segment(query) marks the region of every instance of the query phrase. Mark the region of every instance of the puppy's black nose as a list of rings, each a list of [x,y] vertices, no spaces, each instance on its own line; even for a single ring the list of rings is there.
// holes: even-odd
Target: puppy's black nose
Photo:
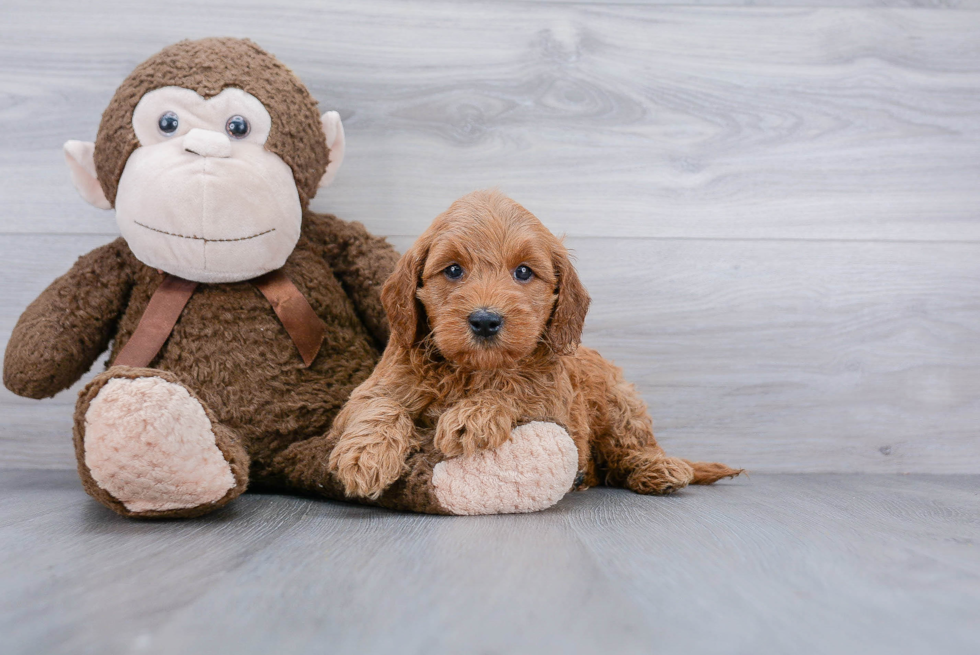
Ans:
[[[494,336],[500,329],[504,320],[500,314],[484,309],[478,309],[469,315],[468,320],[472,332],[479,337],[486,338]]]

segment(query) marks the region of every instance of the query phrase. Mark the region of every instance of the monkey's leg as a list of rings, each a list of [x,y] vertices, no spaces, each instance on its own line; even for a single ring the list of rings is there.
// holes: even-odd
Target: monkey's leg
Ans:
[[[578,470],[578,452],[572,439],[562,427],[552,423],[535,422],[515,427],[510,439],[498,448],[479,452],[471,456],[448,459],[434,447],[431,433],[423,437],[421,447],[408,456],[403,474],[375,500],[355,497],[347,499],[405,511],[461,515],[534,512],[545,509],[553,505],[571,490]],[[276,459],[277,476],[293,487],[335,499],[346,499],[343,487],[328,466],[331,451],[338,437],[328,435],[293,444]]]
[[[578,471],[579,455],[575,443],[564,428],[554,423],[546,422],[532,422],[514,428],[508,441],[493,450],[480,451],[472,455],[443,460],[434,467],[432,479],[435,494],[441,505],[451,513],[467,515],[534,512],[551,507],[573,488]]]
[[[122,515],[134,517],[190,517],[205,514],[222,506],[243,492],[248,484],[249,458],[237,434],[219,423],[210,409],[172,374],[162,370],[118,366],[109,369],[95,378],[80,394],[75,413],[74,438],[79,471],[85,490],[98,501]]]

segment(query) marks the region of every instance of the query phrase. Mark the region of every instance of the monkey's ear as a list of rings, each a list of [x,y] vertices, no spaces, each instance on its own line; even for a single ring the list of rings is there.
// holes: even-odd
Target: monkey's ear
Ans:
[[[94,206],[103,209],[112,209],[111,205],[107,199],[98,180],[94,160],[95,143],[70,140],[64,144],[64,152],[74,186],[82,198]]]
[[[327,145],[329,149],[329,163],[324,174],[319,183],[320,188],[329,185],[333,180],[343,161],[345,149],[345,134],[339,114],[335,111],[328,111],[320,118]]]

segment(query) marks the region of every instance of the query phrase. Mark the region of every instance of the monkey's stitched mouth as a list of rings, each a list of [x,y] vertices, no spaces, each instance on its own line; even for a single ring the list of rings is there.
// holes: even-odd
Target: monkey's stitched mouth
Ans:
[[[187,239],[198,240],[206,242],[232,242],[248,240],[273,232],[277,228],[271,228],[265,231],[249,236],[235,238],[215,239],[208,239],[203,237],[186,235],[179,234],[166,231],[143,224],[137,221],[133,221],[135,224],[152,231],[170,236]]]

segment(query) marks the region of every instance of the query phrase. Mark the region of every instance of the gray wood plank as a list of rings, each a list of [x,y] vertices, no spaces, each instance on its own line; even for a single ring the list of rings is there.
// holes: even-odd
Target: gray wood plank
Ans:
[[[578,266],[595,301],[587,320],[586,342],[619,363],[647,400],[663,446],[674,452],[777,471],[980,472],[980,307],[975,290],[980,276],[980,250],[973,244],[844,243],[621,240],[569,240],[579,256]]]
[[[673,7],[545,3],[309,2],[287,7],[256,2],[174,0],[166,11],[181,20],[162,20],[158,3],[6,1],[0,31],[0,183],[3,233],[108,232],[112,218],[83,206],[67,183],[59,149],[67,138],[91,138],[113,89],[133,66],[164,45],[182,38],[221,34],[249,36],[276,53],[301,75],[325,109],[339,109],[347,124],[349,156],[335,186],[321,194],[314,207],[362,220],[378,234],[416,235],[452,198],[478,187],[499,184],[569,234],[666,237],[951,240],[980,240],[980,56],[980,14],[953,10]]]
[[[496,0],[500,2],[531,2],[544,4],[613,5],[668,6],[699,7],[729,6],[740,7],[793,7],[816,8],[909,8],[977,10],[980,6],[975,0]]]
[[[980,246],[972,244],[797,242],[569,238],[568,243],[594,302],[586,324],[585,342],[622,366],[649,404],[660,441],[673,453],[700,459],[717,459],[755,471],[980,472],[980,304],[975,293],[980,274]],[[0,390],[0,467],[74,467],[69,421],[77,389],[39,404]],[[105,238],[18,236],[0,240],[0,277],[8,281],[12,296],[0,308],[0,344],[3,348],[21,309],[77,256]],[[395,239],[393,244],[403,250],[411,239]]]
[[[728,653],[733,652],[817,652],[822,653],[973,652],[980,638],[978,605],[972,596],[980,589],[980,562],[973,552],[980,484],[976,478],[961,478],[947,487],[947,478],[833,476],[754,477],[747,483],[754,490],[744,496],[745,487],[706,488],[691,508],[686,499],[654,510],[606,492],[593,512],[574,515],[573,527],[612,576],[635,592],[639,605],[655,612],[662,627],[656,646],[664,652]],[[583,496],[574,500],[591,506],[594,500]]]
[[[248,494],[215,515],[188,522],[135,522],[117,517],[85,497],[72,472],[0,471],[0,643],[5,653],[290,653],[294,652],[519,653],[669,652],[704,653],[874,653],[974,652],[980,645],[980,477],[972,476],[766,475],[686,491],[668,498],[642,497],[620,490],[595,489],[571,495],[547,512],[523,516],[428,517],[284,496]]]

